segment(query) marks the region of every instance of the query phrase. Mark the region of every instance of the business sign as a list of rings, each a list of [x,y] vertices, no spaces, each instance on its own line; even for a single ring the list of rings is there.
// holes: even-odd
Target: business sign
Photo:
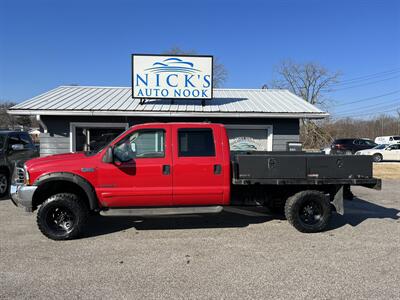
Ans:
[[[203,100],[208,99],[212,99],[212,74],[213,56],[207,56],[171,55],[138,55],[134,54],[132,57],[132,97],[143,99],[157,99],[161,98],[176,99],[198,99]]]

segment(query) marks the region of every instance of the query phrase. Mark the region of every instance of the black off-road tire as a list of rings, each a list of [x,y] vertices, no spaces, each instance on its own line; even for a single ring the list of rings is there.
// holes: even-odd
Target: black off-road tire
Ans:
[[[79,199],[77,195],[69,193],[60,193],[50,196],[40,207],[37,214],[37,224],[41,232],[50,239],[55,240],[66,240],[73,239],[79,236],[83,229],[88,217],[88,207]]]
[[[383,158],[383,156],[381,154],[377,153],[373,155],[373,162],[382,162]]]
[[[297,193],[287,199],[285,206],[285,215],[290,224],[294,226],[298,231],[306,233],[313,233],[325,230],[330,220],[332,209],[329,201],[323,193],[315,190],[305,190]],[[319,213],[313,216],[305,215],[310,211],[309,207],[311,204]]]
[[[0,191],[0,198],[2,198],[6,196],[9,192],[10,182],[10,176],[7,174],[8,173],[3,171],[1,172],[0,173],[2,187],[2,191]],[[6,186],[3,186],[4,185]]]

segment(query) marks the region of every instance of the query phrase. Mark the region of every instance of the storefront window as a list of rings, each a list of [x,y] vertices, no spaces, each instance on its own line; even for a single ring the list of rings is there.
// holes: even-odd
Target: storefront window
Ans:
[[[112,141],[116,137],[126,129],[122,128],[92,128],[76,127],[76,151],[98,151],[104,147]]]

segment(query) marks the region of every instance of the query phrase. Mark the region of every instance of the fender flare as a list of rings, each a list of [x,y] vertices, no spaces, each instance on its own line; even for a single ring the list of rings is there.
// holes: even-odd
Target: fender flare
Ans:
[[[84,178],[76,174],[67,172],[55,172],[53,173],[49,173],[41,176],[32,184],[39,187],[39,186],[45,183],[53,181],[68,181],[78,185],[79,187],[83,189],[86,194],[88,198],[90,209],[93,210],[99,208],[97,197],[94,189],[92,185]]]

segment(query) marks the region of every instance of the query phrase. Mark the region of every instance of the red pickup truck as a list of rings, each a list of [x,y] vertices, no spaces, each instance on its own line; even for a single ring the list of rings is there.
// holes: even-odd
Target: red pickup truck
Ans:
[[[78,236],[84,228],[85,222],[91,212],[100,212],[103,216],[130,215],[209,213],[219,212],[227,205],[263,205],[284,210],[285,216],[294,227],[303,232],[316,232],[326,229],[333,209],[343,214],[343,186],[359,185],[380,189],[380,180],[372,177],[372,159],[367,156],[352,157],[348,156],[282,152],[230,152],[227,132],[223,125],[204,123],[153,123],[134,126],[122,134],[104,148],[96,152],[70,153],[32,159],[21,165],[16,165],[11,190],[11,197],[13,202],[31,212],[39,208],[37,215],[37,224],[43,234],[54,240],[70,239]]]

